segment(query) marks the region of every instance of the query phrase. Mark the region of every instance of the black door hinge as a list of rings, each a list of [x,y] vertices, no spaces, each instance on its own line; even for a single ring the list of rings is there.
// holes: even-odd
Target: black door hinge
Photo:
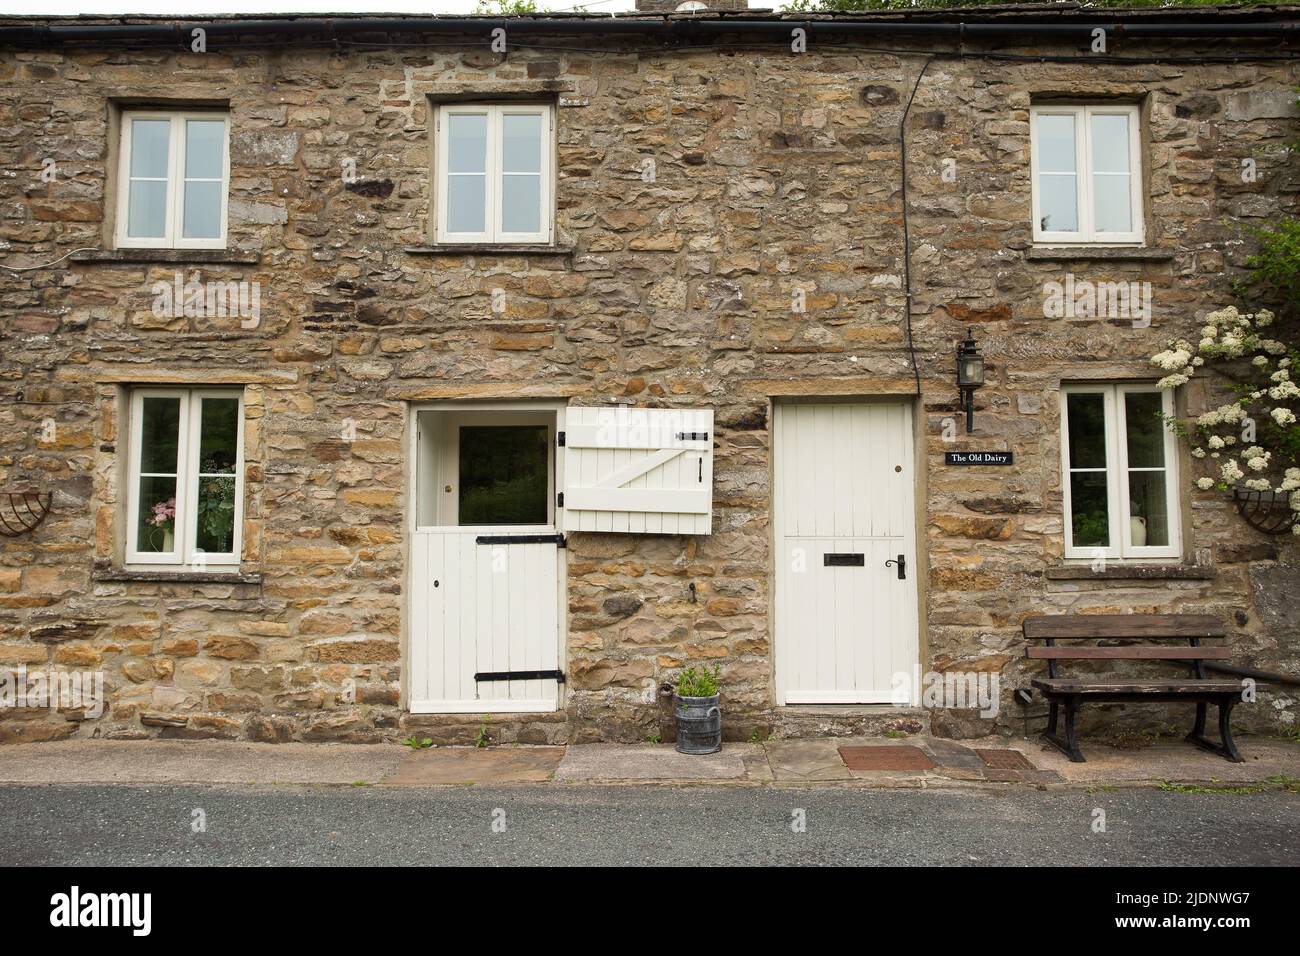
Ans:
[[[477,672],[474,676],[475,682],[481,682],[544,679],[552,679],[561,684],[565,683],[565,676],[563,672],[558,670],[530,670],[487,672]]]
[[[564,492],[557,493],[557,507],[562,508],[564,507]]]
[[[551,543],[560,548],[565,548],[567,543],[563,533],[546,533],[544,534],[517,534],[495,535],[482,535],[476,537],[476,544],[481,545],[536,544],[543,543]]]
[[[557,434],[557,439],[558,447],[565,447],[566,441],[566,433],[563,431],[559,431]]]

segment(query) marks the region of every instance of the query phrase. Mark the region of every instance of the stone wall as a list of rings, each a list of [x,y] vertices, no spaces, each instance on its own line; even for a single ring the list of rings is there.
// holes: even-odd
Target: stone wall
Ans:
[[[499,740],[641,739],[662,725],[657,687],[683,664],[718,661],[723,669],[731,735],[789,723],[771,708],[769,425],[773,395],[895,395],[913,390],[904,317],[899,123],[922,59],[839,49],[622,53],[618,41],[582,37],[587,53],[421,47],[210,45],[206,55],[160,50],[3,51],[0,68],[0,250],[7,265],[37,265],[103,241],[112,102],[227,101],[233,121],[230,240],[250,261],[73,261],[0,277],[0,487],[53,489],[54,513],[33,535],[0,539],[0,666],[101,668],[110,708],[98,721],[44,711],[0,716],[0,741],[87,735],[373,740],[437,727],[440,739],[473,740],[478,718],[409,718],[401,707],[405,403],[410,399],[564,397],[576,402],[711,406],[717,411],[715,534],[701,538],[573,534],[568,558],[568,708],[556,717],[488,721]],[[915,336],[924,434],[924,666],[1001,672],[1004,728],[1021,728],[1007,695],[1021,677],[1020,619],[1044,611],[1211,611],[1231,622],[1239,661],[1298,672],[1296,544],[1250,531],[1220,496],[1194,492],[1187,460],[1187,560],[1176,578],[1063,577],[1057,392],[1061,379],[1151,377],[1146,358],[1228,300],[1228,284],[1253,246],[1247,230],[1298,204],[1283,145],[1297,136],[1294,65],[1105,65],[993,61],[936,58],[917,89],[908,124]],[[242,577],[237,581],[141,580],[118,574],[124,388],[151,381],[246,385],[246,515]],[[469,93],[558,99],[558,242],[572,251],[541,255],[408,253],[429,243],[431,101]],[[1143,103],[1151,245],[1168,254],[1127,260],[1031,258],[1028,106],[1037,96],[1128,97]],[[1154,284],[1154,325],[1043,319],[1042,284],[1070,272],[1093,280],[1137,278]],[[262,283],[262,322],[250,331],[236,319],[156,318],[150,288],[178,273]],[[945,442],[942,422],[954,415],[953,346],[972,324],[990,362],[972,436]],[[1295,722],[1297,695],[1271,691],[1241,719],[1262,728]],[[1014,469],[944,468],[944,450],[1011,448]],[[981,729],[963,715],[935,715],[935,730],[961,735]],[[1260,178],[1242,182],[1240,159],[1257,158]],[[807,313],[791,313],[794,289],[806,290]],[[506,289],[505,313],[492,312],[491,289]],[[41,181],[44,159],[56,160],[57,179]],[[338,437],[347,419],[358,423],[355,441]],[[359,181],[340,175],[354,158]]]

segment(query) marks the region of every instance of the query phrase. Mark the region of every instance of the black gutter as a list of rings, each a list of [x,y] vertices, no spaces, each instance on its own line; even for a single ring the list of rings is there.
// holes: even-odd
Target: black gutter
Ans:
[[[171,40],[187,42],[192,29],[203,29],[208,36],[319,36],[322,40],[357,34],[427,34],[444,35],[487,34],[499,27],[514,35],[614,34],[674,38],[734,35],[779,35],[786,39],[795,28],[803,28],[809,36],[895,37],[919,36],[979,39],[1013,37],[1029,37],[1090,39],[1095,29],[1105,29],[1110,37],[1185,38],[1284,38],[1298,35],[1300,23],[1294,21],[1143,23],[1101,20],[1064,24],[1057,22],[967,22],[696,18],[571,18],[409,17],[369,18],[220,20],[191,20],[160,23],[67,25],[42,23],[25,26],[0,26],[0,44],[111,40]]]

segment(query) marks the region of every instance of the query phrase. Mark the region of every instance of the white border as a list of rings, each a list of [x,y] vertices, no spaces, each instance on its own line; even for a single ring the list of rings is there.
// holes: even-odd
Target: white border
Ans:
[[[554,108],[548,104],[451,104],[439,106],[437,114],[435,164],[436,241],[440,243],[548,243],[552,241],[554,213]],[[501,227],[502,163],[503,139],[501,134],[502,118],[507,115],[536,115],[541,117],[542,126],[540,150],[539,231],[534,233],[505,232]],[[487,117],[487,131],[485,167],[485,230],[480,232],[450,232],[447,225],[448,203],[448,141],[445,119],[453,115],[481,115]]]
[[[227,112],[209,112],[145,111],[124,111],[120,118],[120,138],[117,185],[117,212],[113,239],[117,248],[154,248],[225,249],[228,241],[228,200],[230,176],[230,118]],[[224,130],[223,139],[221,205],[219,216],[221,232],[218,238],[183,238],[185,147],[186,123],[191,120],[222,121]],[[132,237],[127,234],[129,216],[131,137],[133,120],[167,120],[170,124],[165,220],[167,233],[162,237]]]
[[[126,539],[124,551],[127,566],[147,566],[166,565],[212,571],[226,571],[238,568],[242,551],[242,529],[244,506],[244,397],[242,389],[189,389],[146,388],[132,390],[130,402]],[[202,561],[196,560],[198,477],[202,403],[207,398],[234,399],[238,402],[235,473],[235,509],[231,553],[203,553]],[[176,506],[173,534],[174,550],[168,553],[142,552],[136,549],[140,503],[139,490],[142,447],[141,425],[143,401],[147,396],[179,399]]]
[[[1112,105],[1047,105],[1030,109],[1032,219],[1033,239],[1036,243],[1053,244],[1141,244],[1146,240],[1143,201],[1143,182],[1139,107],[1133,103]],[[1098,232],[1094,227],[1091,156],[1091,117],[1099,115],[1125,115],[1129,120],[1130,215],[1134,228],[1128,232]],[[1045,231],[1040,228],[1041,215],[1039,178],[1038,117],[1054,115],[1074,117],[1076,160],[1076,201],[1078,209],[1078,231]]]
[[[1070,383],[1062,386],[1059,395],[1064,554],[1065,559],[1084,559],[1131,560],[1180,558],[1182,553],[1181,518],[1176,437],[1166,425],[1161,425],[1164,443],[1166,505],[1169,528],[1169,545],[1134,547],[1131,542],[1131,521],[1127,460],[1126,421],[1123,395],[1133,392],[1159,392],[1163,414],[1172,416],[1173,404],[1171,391],[1156,389],[1154,383]],[[1102,394],[1104,402],[1109,547],[1074,546],[1072,538],[1072,516],[1067,399],[1070,394]]]

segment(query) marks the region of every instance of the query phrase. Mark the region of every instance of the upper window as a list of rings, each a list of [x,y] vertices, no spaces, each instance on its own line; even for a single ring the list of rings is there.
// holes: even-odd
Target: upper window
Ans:
[[[1065,558],[1168,558],[1180,556],[1179,520],[1175,438],[1162,417],[1172,414],[1171,393],[1148,384],[1068,385],[1061,391]]]
[[[442,242],[487,242],[496,243],[551,242],[552,225],[552,109],[544,105],[458,105],[440,107],[437,128],[437,241]]]
[[[204,568],[239,565],[242,521],[242,392],[229,390],[146,389],[133,392],[130,415],[131,433],[126,559],[128,564],[162,564]]]
[[[1031,142],[1034,240],[1039,242],[1140,243],[1144,237],[1138,107],[1134,105],[1042,106],[1031,110]]]
[[[228,116],[210,112],[184,113],[127,111],[121,116],[121,142],[119,162],[116,243],[117,247],[172,248],[225,248],[226,242],[227,192],[229,177]]]

